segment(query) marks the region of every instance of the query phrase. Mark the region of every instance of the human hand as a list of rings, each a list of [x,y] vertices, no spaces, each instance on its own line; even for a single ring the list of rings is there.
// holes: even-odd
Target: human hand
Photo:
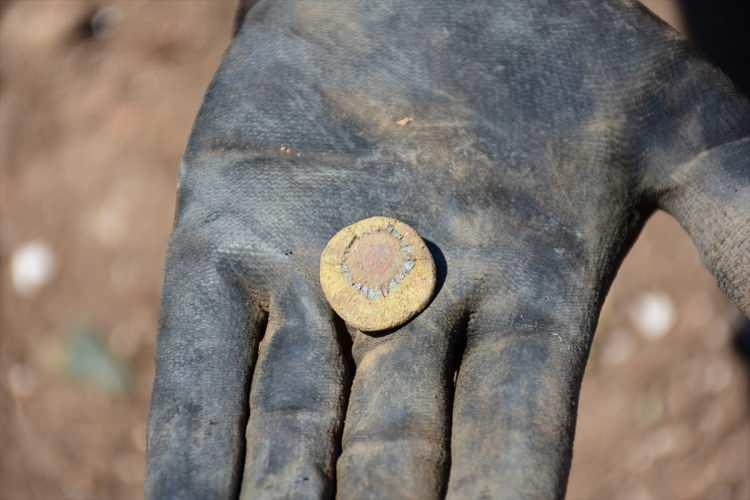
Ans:
[[[719,72],[703,61],[671,30],[631,0],[536,2],[517,0],[474,0],[459,6],[445,0],[337,1],[274,0],[259,3],[249,13],[205,99],[184,158],[175,227],[168,254],[149,433],[147,497],[154,498],[348,498],[562,498],[569,470],[579,387],[601,304],[620,262],[650,214],[659,207],[672,213],[687,229],[722,287],[746,314],[750,311],[750,108]],[[327,305],[318,282],[320,252],[338,229],[373,215],[391,216],[410,224],[429,242],[438,267],[438,287],[430,305],[416,318],[391,332],[376,334],[347,329]]]

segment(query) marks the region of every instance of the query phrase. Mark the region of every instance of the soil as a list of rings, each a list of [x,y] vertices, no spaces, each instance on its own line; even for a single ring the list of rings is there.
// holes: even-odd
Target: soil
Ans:
[[[171,225],[180,156],[202,96],[231,36],[234,3],[184,0],[180,2],[126,2],[107,4],[90,1],[0,2],[0,244],[0,443],[0,499],[132,499],[142,497],[146,423],[153,372],[153,355],[164,254]],[[606,302],[584,382],[568,499],[582,500],[745,500],[750,499],[750,396],[747,368],[732,349],[732,326],[738,314],[716,288],[713,278],[703,270],[691,241],[671,218],[657,213],[627,259]],[[49,249],[56,265],[42,285],[24,293],[12,280],[12,258],[30,241]],[[668,0],[652,1],[659,13],[679,22]]]

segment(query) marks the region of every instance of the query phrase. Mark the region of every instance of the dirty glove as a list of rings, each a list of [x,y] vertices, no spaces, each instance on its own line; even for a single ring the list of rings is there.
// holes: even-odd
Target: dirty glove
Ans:
[[[623,257],[654,209],[668,210],[688,230],[723,289],[746,313],[750,310],[750,107],[717,70],[700,59],[677,34],[632,0],[533,1],[529,0],[317,0],[266,0],[249,11],[206,96],[183,159],[175,227],[168,252],[149,433],[147,496],[152,499],[305,498],[434,498],[562,499],[569,470],[580,382],[602,302]],[[392,216],[414,227],[429,245],[438,267],[438,286],[431,304],[410,322],[386,333],[363,333],[345,325],[326,302],[319,281],[319,257],[328,240],[343,227],[373,215]]]

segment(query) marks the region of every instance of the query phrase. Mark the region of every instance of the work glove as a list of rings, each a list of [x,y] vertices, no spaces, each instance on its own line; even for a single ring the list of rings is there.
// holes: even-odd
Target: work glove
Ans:
[[[206,95],[184,155],[174,227],[167,256],[149,428],[147,497],[151,499],[310,498],[435,498],[562,499],[569,471],[580,383],[602,303],[620,263],[652,212],[662,208],[686,228],[724,291],[747,314],[750,308],[750,106],[719,71],[706,62],[675,32],[633,0],[315,0],[265,0],[250,8]],[[384,332],[364,332],[346,324],[327,302],[320,285],[320,255],[330,238],[345,226],[372,216],[392,217],[410,225],[426,242],[438,272],[431,303],[410,321]]]

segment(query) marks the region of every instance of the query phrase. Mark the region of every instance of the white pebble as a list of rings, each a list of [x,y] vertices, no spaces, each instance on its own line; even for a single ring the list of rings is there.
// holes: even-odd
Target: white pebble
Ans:
[[[651,292],[642,295],[631,309],[630,314],[631,320],[643,337],[650,340],[655,340],[663,337],[668,334],[674,325],[675,321],[675,307],[670,297],[666,294],[662,292]]]
[[[23,245],[14,251],[11,258],[11,277],[14,289],[19,295],[30,296],[47,284],[53,277],[56,266],[55,258],[50,248],[46,244],[35,241]]]

